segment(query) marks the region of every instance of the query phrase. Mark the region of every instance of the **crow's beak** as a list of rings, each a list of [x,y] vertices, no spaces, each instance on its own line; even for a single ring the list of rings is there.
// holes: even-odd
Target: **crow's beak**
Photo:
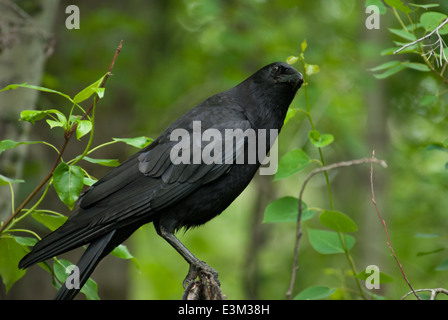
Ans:
[[[302,74],[294,69],[292,69],[290,70],[294,72],[283,74],[279,77],[280,82],[293,84],[297,89],[299,89],[303,83],[303,78]]]

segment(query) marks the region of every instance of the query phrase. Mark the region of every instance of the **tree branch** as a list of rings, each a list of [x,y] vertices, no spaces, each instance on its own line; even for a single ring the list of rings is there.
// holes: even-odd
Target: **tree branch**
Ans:
[[[435,33],[437,33],[440,38],[440,35],[438,34],[438,30],[440,30],[444,25],[448,23],[448,18],[446,18],[440,25],[431,32],[428,34],[414,41],[403,46],[399,49],[394,52],[394,54],[396,54],[404,49],[422,41],[430,37]]]
[[[28,196],[17,208],[14,212],[5,222],[0,229],[0,233],[6,229],[7,227],[13,220],[22,210],[36,195],[46,183],[50,180],[53,175],[55,170],[59,164],[65,151],[66,147],[70,140],[73,134],[76,130],[78,123],[76,123],[69,131],[65,132],[64,137],[64,142],[51,170],[48,174],[43,180]],[[115,63],[116,59],[118,55],[121,51],[123,41],[121,41],[115,52],[114,56],[110,65],[107,73],[104,78],[102,84],[101,82],[100,88],[104,88],[107,80],[111,74],[111,71]],[[90,106],[82,116],[81,119],[82,120],[90,113],[97,101],[98,97],[99,96],[95,95],[94,100]]]
[[[431,292],[430,300],[435,300],[435,299],[439,293],[443,293],[446,295],[448,295],[448,290],[447,290],[443,288],[436,288],[434,289],[418,289],[414,291],[411,291],[404,295],[401,299],[402,300],[403,300],[408,296],[416,292],[423,292],[427,291]]]
[[[305,179],[300,190],[299,197],[299,208],[298,212],[296,238],[294,253],[294,261],[293,265],[291,278],[289,287],[286,293],[286,297],[290,300],[292,297],[292,293],[298,269],[298,252],[300,239],[302,235],[301,228],[302,205],[302,201],[303,195],[306,185],[311,179],[314,176],[319,173],[329,171],[341,167],[345,167],[367,163],[375,163],[379,164],[384,167],[388,167],[385,161],[374,158],[362,158],[360,159],[340,162],[318,168],[312,171]]]
[[[371,165],[370,176],[371,191],[372,197],[372,201],[374,205],[377,212],[379,218],[383,226],[386,233],[387,239],[387,244],[390,249],[401,272],[403,277],[410,288],[418,300],[421,300],[419,296],[416,293],[406,276],[402,266],[399,261],[397,257],[391,244],[391,243],[388,231],[385,220],[382,217],[379,210],[375,200],[373,182],[373,165]],[[373,159],[375,155],[375,151],[373,149],[372,155],[372,159]]]
[[[185,289],[182,299],[185,300],[225,300],[226,296],[222,292],[220,288],[220,284],[217,280],[213,274],[209,273],[204,270],[201,270],[198,275],[199,279],[198,281],[194,282]]]

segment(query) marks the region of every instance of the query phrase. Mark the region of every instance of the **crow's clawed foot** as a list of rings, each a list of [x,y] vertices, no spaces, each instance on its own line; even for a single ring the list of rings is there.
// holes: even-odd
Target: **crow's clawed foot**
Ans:
[[[189,289],[191,289],[191,287],[194,283],[194,282],[198,275],[198,270],[196,266],[192,264],[191,264],[187,275],[183,282],[183,287],[186,291]]]
[[[197,300],[201,299],[210,300],[221,300],[226,298],[222,293],[220,287],[220,282],[218,278],[218,272],[206,264],[205,262],[201,261],[200,264],[191,264],[188,274],[183,282],[183,286],[185,290],[183,296],[183,300]],[[195,282],[195,280],[198,276],[199,280]]]

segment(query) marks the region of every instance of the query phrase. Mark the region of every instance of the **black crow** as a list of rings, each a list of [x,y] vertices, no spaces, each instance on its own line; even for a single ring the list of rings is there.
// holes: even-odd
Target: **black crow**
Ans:
[[[199,270],[215,271],[195,257],[174,235],[177,230],[202,225],[224,211],[247,186],[260,166],[263,159],[259,157],[254,161],[250,154],[264,148],[265,156],[273,142],[271,136],[281,129],[289,106],[303,82],[303,76],[288,64],[278,62],[267,65],[233,88],[210,97],[182,116],[163,132],[158,138],[111,171],[80,195],[78,203],[79,208],[62,226],[39,241],[19,263],[19,268],[25,268],[83,245],[90,244],[77,264],[80,275],[79,284],[83,286],[101,259],[124,241],[143,224],[153,222],[157,233],[175,248],[191,266],[183,286],[194,280]],[[68,289],[64,284],[58,293],[56,299],[73,299],[80,289]],[[256,134],[255,139],[262,145],[250,146],[250,134],[228,138],[226,134],[239,130],[246,134],[251,130]],[[215,161],[200,159],[207,154]],[[223,142],[236,141],[230,148]],[[257,134],[265,132],[265,141]],[[201,128],[195,133],[195,126]],[[198,134],[203,136],[198,141]]]

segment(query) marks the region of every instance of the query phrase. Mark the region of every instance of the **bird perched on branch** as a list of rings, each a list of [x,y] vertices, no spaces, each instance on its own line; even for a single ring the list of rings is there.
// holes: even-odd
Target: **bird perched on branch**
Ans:
[[[210,97],[183,115],[164,131],[157,139],[111,171],[80,195],[78,203],[79,208],[62,226],[39,241],[19,263],[19,268],[24,268],[84,245],[89,244],[77,265],[80,275],[79,283],[81,288],[102,259],[144,224],[153,222],[157,233],[181,254],[191,267],[184,282],[184,287],[188,287],[196,278],[200,272],[205,272],[217,279],[217,273],[204,262],[195,257],[174,235],[177,230],[202,225],[223,212],[246,187],[252,179],[263,160],[250,161],[252,153],[264,149],[265,156],[273,144],[272,133],[281,129],[289,106],[303,82],[303,76],[288,64],[278,62],[267,65],[233,88]],[[255,133],[265,132],[264,141],[256,134],[256,148],[251,148],[248,134],[238,135],[230,148],[226,143],[235,139],[226,137],[229,130],[233,132],[240,130],[245,134],[251,130]],[[73,299],[80,289],[68,289],[64,283],[57,295],[56,299]],[[188,135],[181,143],[173,137],[173,133]],[[200,125],[201,141],[195,138],[195,125]],[[207,132],[219,134],[207,139],[203,137]],[[201,159],[206,154],[216,161]]]

